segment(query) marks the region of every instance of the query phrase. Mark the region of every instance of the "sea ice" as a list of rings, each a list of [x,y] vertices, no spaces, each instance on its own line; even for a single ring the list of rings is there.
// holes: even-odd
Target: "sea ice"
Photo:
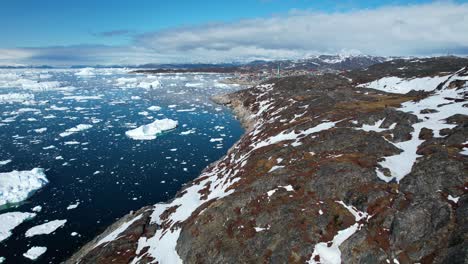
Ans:
[[[63,226],[67,221],[68,220],[55,220],[39,225],[35,226],[26,231],[25,236],[28,237],[36,236],[37,235],[50,234],[57,230],[59,228]]]
[[[161,107],[157,106],[151,106],[147,108],[149,111],[160,111],[161,109]]]
[[[93,76],[95,75],[94,70],[94,68],[84,68],[74,74],[77,76],[82,76],[84,77],[89,76]]]
[[[92,125],[86,124],[79,124],[80,125],[76,125],[78,126],[66,130],[65,132],[61,133],[60,134],[61,137],[66,137],[78,132],[90,129],[91,127],[92,129]]]
[[[30,219],[36,216],[36,214],[34,213],[16,212],[10,212],[8,213],[0,214],[0,242],[12,235],[11,231],[25,221]]]
[[[46,176],[43,169],[39,168],[35,168],[29,171],[14,171],[10,172],[0,173],[0,206],[10,203],[17,203],[22,201],[26,199],[30,196],[32,192],[42,187],[48,183]]]
[[[7,164],[11,162],[13,160],[9,159],[8,160],[4,160],[0,161],[0,166],[6,165]]]
[[[69,210],[75,209],[79,206],[80,202],[77,202],[74,204],[69,205],[66,209]]]
[[[47,248],[45,247],[39,247],[35,246],[31,248],[30,248],[27,252],[22,255],[28,259],[35,260],[47,251]]]
[[[80,96],[76,95],[78,96],[67,96],[63,97],[63,99],[68,100],[82,101],[93,100],[99,100],[103,98],[99,95],[93,96]]]
[[[139,127],[125,132],[126,135],[130,138],[137,140],[151,140],[155,139],[157,135],[165,131],[170,130],[171,130],[177,127],[178,123],[177,121],[169,119],[165,119],[157,120],[149,124],[145,125]]]
[[[22,102],[34,100],[34,96],[33,94],[17,93],[10,93],[8,94],[0,94],[0,103],[7,103]]]

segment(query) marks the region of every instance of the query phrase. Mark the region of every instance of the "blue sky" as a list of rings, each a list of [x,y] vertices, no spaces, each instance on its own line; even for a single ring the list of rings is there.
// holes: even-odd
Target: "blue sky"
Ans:
[[[268,23],[276,23],[280,25],[295,22],[282,30],[289,34],[289,27],[294,31],[296,20],[300,27],[306,24],[316,34],[325,19],[332,21],[343,15],[348,15],[347,19],[355,21],[361,16],[371,16],[389,9],[389,15],[393,15],[392,25],[398,24],[393,22],[408,19],[404,17],[399,18],[396,8],[418,13],[414,9],[420,7],[421,12],[428,7],[448,9],[446,15],[449,16],[454,10],[466,7],[466,1],[448,1],[438,2],[418,0],[408,1],[352,1],[284,0],[190,1],[186,0],[176,1],[143,0],[139,1],[119,0],[108,1],[84,0],[75,1],[53,0],[5,0],[1,2],[0,15],[0,23],[5,26],[0,27],[0,62],[67,64],[85,62],[100,52],[108,54],[102,57],[102,63],[132,63],[132,54],[135,54],[134,63],[142,62],[142,58],[155,54],[148,62],[193,61],[203,60],[203,52],[210,53],[209,60],[236,60],[244,58],[241,49],[245,49],[246,58],[255,57],[255,51],[259,51],[258,57],[274,57],[303,56],[307,53],[336,52],[346,49],[369,53],[378,53],[376,49],[361,45],[351,38],[347,47],[347,38],[340,40],[341,44],[327,50],[325,45],[314,45],[330,32],[340,34],[343,27],[349,25],[329,22],[322,33],[309,40],[304,39],[299,29],[296,36],[303,41],[310,42],[307,46],[296,45],[288,39],[282,42],[277,38],[284,32],[276,30],[275,35],[266,35],[260,40],[259,35],[273,30]],[[421,50],[415,50],[393,51],[404,53],[419,53],[440,52],[452,43],[451,50],[464,50],[468,45],[447,40],[447,43],[436,43]],[[217,38],[213,34],[220,36],[233,30],[237,34],[242,30],[248,33],[252,27],[256,27],[256,20],[260,26],[251,38],[248,34],[240,34],[239,38],[258,39],[258,42],[229,40],[229,33],[223,39]],[[461,24],[454,29],[449,25],[445,25],[436,32],[451,30],[466,30]],[[400,23],[397,30],[407,31],[402,25],[418,24],[418,21]],[[463,8],[456,15],[464,21],[468,16]],[[361,30],[365,28],[363,23],[346,30]],[[115,60],[121,53],[124,60]],[[362,23],[372,22],[361,19]],[[428,24],[438,22],[429,20]],[[293,40],[296,35],[289,35]],[[83,53],[82,61],[79,53]]]

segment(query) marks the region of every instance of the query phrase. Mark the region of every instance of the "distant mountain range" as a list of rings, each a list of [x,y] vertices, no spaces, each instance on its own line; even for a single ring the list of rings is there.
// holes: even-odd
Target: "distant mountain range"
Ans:
[[[386,61],[393,58],[364,55],[345,55],[340,54],[336,55],[320,55],[298,60],[276,60],[272,61],[268,60],[257,60],[245,63],[238,62],[224,63],[182,63],[162,64],[152,63],[137,65],[75,65],[67,67],[68,68],[76,69],[89,67],[98,68],[122,68],[145,69],[188,69],[186,70],[201,68],[207,69],[212,68],[233,68],[254,69],[262,68],[267,69],[277,68],[280,64],[282,68],[289,69],[319,69],[328,68],[340,70],[345,69],[352,69],[366,67],[378,63]],[[23,65],[0,65],[0,68],[14,69],[31,68],[42,69],[63,68],[65,67],[57,67],[46,65],[33,66]]]
[[[365,55],[359,55],[337,54],[335,55],[323,55],[311,56],[307,58],[295,60],[257,60],[245,63],[240,62],[220,63],[180,63],[164,64],[152,63],[137,65],[74,65],[65,68],[77,69],[89,67],[98,68],[119,68],[142,69],[177,70],[183,70],[190,71],[196,69],[223,69],[222,72],[237,71],[237,70],[246,71],[271,70],[279,68],[286,70],[322,70],[326,69],[341,70],[350,70],[354,69],[365,68],[378,63],[396,59],[401,59],[404,57],[388,57]],[[65,67],[56,67],[47,65],[33,66],[18,65],[10,66],[0,65],[0,68],[16,69],[29,68],[44,69],[63,68]]]
[[[372,65],[394,59],[394,57],[386,57],[363,55],[318,55],[320,56],[315,56],[304,59],[296,60],[268,61],[254,61],[242,66],[244,68],[255,68],[274,69],[280,67],[281,69],[292,70],[314,70],[325,69],[344,70],[348,70],[368,67]]]

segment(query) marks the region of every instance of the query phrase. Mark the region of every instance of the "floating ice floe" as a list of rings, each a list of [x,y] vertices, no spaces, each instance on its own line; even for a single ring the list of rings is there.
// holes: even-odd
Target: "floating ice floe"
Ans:
[[[116,80],[117,81],[116,86],[122,88],[137,88],[152,89],[159,88],[161,87],[161,83],[160,81],[156,79],[155,81],[151,76],[144,79],[134,78],[127,78],[123,77]]]
[[[0,161],[0,166],[3,166],[11,162],[13,160],[9,159],[8,160],[4,160]]]
[[[79,206],[80,202],[76,202],[75,204],[71,204],[65,209],[70,210],[75,209]]]
[[[68,220],[55,220],[39,225],[35,226],[26,231],[25,235],[26,237],[30,237],[38,235],[50,234],[57,230],[59,228],[64,226],[67,221]]]
[[[191,112],[196,111],[196,108],[191,108],[189,109],[183,109],[175,110],[178,112]]]
[[[0,103],[13,103],[29,101],[34,100],[34,96],[33,94],[21,93],[9,93],[7,94],[0,94]]]
[[[12,234],[12,230],[18,226],[25,221],[29,220],[36,216],[36,214],[34,213],[18,212],[10,212],[8,213],[0,214],[0,242],[8,238]]]
[[[130,138],[137,140],[151,140],[155,139],[157,135],[165,131],[171,130],[176,128],[178,124],[178,122],[174,120],[169,119],[165,119],[157,120],[149,124],[145,125],[139,127],[125,132],[126,135]]]
[[[439,84],[443,82],[449,78],[449,76],[436,76],[434,77],[428,77],[407,79],[396,77],[385,77],[372,82],[359,85],[358,87],[370,88],[387,92],[392,93],[405,94],[412,90],[421,91],[433,91]]]
[[[102,99],[102,97],[101,95],[93,96],[81,96],[77,95],[75,96],[67,96],[63,97],[63,99],[68,100],[82,101],[93,100],[98,100]]]
[[[60,134],[61,137],[66,137],[71,135],[75,133],[90,129],[91,127],[92,129],[92,125],[86,124],[79,124],[77,126],[66,130],[65,132],[61,133]]]
[[[52,105],[48,110],[63,111],[65,111],[69,109],[68,107],[59,107],[55,105]]]
[[[32,260],[35,260],[45,253],[47,251],[47,247],[39,247],[35,246],[33,247],[32,247],[25,253],[22,255],[25,257]]]
[[[181,135],[186,135],[193,134],[197,131],[194,129],[189,129],[191,130],[184,131],[179,134]]]
[[[41,212],[42,210],[42,206],[39,205],[34,207],[31,209],[33,212]]]
[[[95,76],[94,68],[84,68],[74,74],[77,76],[79,76],[86,77]]]
[[[43,133],[47,131],[47,128],[40,128],[39,129],[35,129],[33,130],[37,133]]]
[[[25,89],[35,91],[46,91],[54,89],[59,88],[61,87],[61,83],[57,81],[43,82],[36,81],[30,80],[22,80],[21,84],[23,89]]]
[[[77,141],[68,141],[63,143],[65,144],[63,145],[77,145],[81,143]],[[60,155],[59,157],[61,157]]]
[[[61,83],[57,81],[43,81],[44,78],[40,78],[37,74],[35,75],[28,74],[26,75],[14,73],[10,72],[11,73],[0,73],[0,88],[15,88],[31,90],[36,91],[44,91],[59,88],[61,85]]]
[[[14,171],[10,172],[0,173],[0,206],[11,203],[17,203],[22,201],[26,199],[35,191],[39,189],[48,183],[46,176],[43,169],[39,168],[35,168],[29,171]]]
[[[147,108],[147,110],[152,111],[160,111],[161,109],[161,107],[157,106],[151,106]]]

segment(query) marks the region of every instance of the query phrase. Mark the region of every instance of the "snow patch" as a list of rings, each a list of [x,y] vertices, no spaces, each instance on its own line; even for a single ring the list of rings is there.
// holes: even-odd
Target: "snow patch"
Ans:
[[[135,222],[141,218],[143,216],[141,215],[140,215],[123,224],[118,228],[99,241],[93,248],[95,248],[105,243],[107,243],[119,239],[119,235],[123,232]]]
[[[433,91],[441,83],[447,80],[450,76],[438,76],[434,77],[427,77],[419,78],[405,79],[397,77],[385,77],[378,80],[372,82],[359,85],[358,87],[370,88],[387,92],[394,93],[405,94],[412,90],[421,91]]]

